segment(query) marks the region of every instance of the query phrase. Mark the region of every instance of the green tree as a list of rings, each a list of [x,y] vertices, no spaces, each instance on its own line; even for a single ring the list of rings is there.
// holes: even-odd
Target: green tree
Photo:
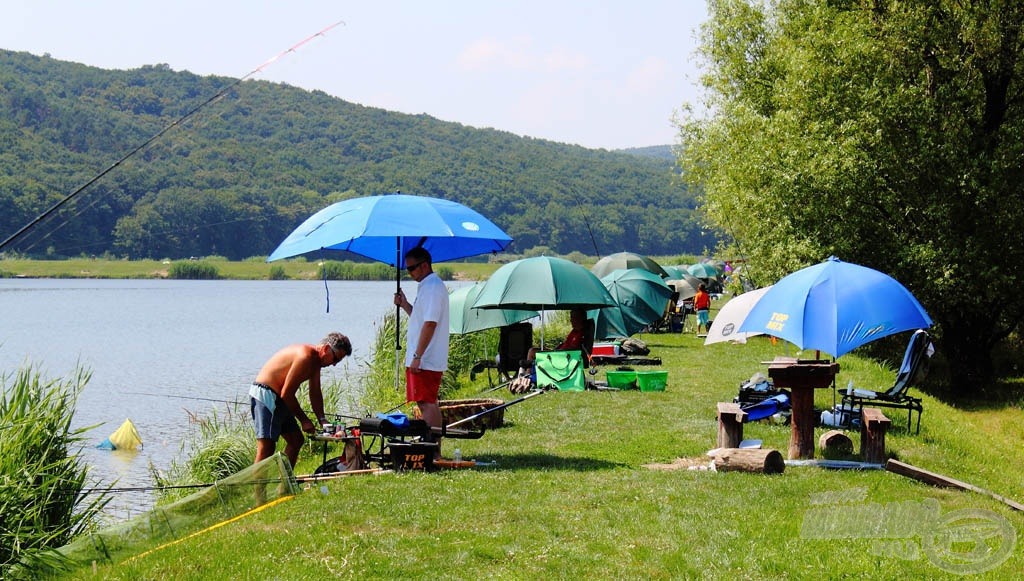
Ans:
[[[684,175],[703,190],[702,203],[707,219],[751,259],[751,271],[762,285],[832,255],[889,273],[913,291],[936,321],[940,348],[951,362],[951,386],[963,396],[989,383],[994,375],[992,349],[1016,329],[1024,309],[1019,287],[1024,266],[1022,187],[1024,126],[1021,26],[1024,22],[1024,3],[1004,1],[781,0],[769,4],[740,0],[711,0],[700,51],[708,66],[704,82],[712,115],[703,120],[691,115],[680,120]]]

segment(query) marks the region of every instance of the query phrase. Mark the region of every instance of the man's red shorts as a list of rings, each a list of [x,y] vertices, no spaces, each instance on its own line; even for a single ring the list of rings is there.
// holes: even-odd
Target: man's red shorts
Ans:
[[[429,403],[437,403],[443,372],[439,371],[423,370],[414,373],[408,368],[406,368],[406,381],[407,385],[406,396],[406,401]]]

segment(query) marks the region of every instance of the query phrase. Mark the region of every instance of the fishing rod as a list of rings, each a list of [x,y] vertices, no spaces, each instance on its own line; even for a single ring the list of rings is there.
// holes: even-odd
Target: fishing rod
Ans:
[[[99,487],[83,488],[77,491],[68,489],[58,490],[58,492],[79,494],[83,495],[99,493],[119,493],[148,492],[168,490],[178,490],[204,488],[215,486],[223,486],[223,483],[219,484],[215,482],[204,483],[173,485],[163,485],[128,487]],[[257,479],[244,481],[244,485],[265,484],[281,483],[286,479],[278,478],[268,478],[266,479]]]
[[[101,493],[120,493],[149,492],[171,490],[181,490],[207,488],[224,484],[212,483],[130,487],[118,487],[106,488],[100,487],[84,488],[77,491],[67,489],[55,491],[64,494],[86,495]],[[353,470],[330,474],[295,475],[295,481],[299,483],[314,482],[333,479],[342,476],[380,473],[385,472],[377,467],[369,469]],[[286,478],[267,478],[245,481],[244,486],[275,484],[286,482]]]
[[[326,33],[344,22],[340,20],[306,38],[269,59],[242,77],[227,85],[208,98],[192,108],[138,146],[131,150],[108,167],[56,203],[5,240],[0,243],[0,251],[45,219],[124,162],[153,143],[169,131],[184,122],[209,104],[219,100],[235,87],[272,64],[283,56],[296,51],[305,44]]]
[[[601,255],[594,235],[586,213],[578,195],[573,190],[572,194],[579,208],[590,238],[594,247],[597,258],[600,259]]]
[[[238,405],[246,404],[249,402],[245,402],[236,400],[227,400],[193,396],[185,396],[169,394],[137,392],[123,392],[127,395],[140,395],[144,396],[194,400],[205,401]]]
[[[237,405],[248,405],[249,402],[234,400],[229,400],[192,396],[185,396],[168,394],[137,392],[123,392],[127,395],[138,395],[154,397],[160,397],[178,399],[196,400]],[[326,413],[323,415],[338,418],[357,420],[364,419],[361,417],[335,413]]]

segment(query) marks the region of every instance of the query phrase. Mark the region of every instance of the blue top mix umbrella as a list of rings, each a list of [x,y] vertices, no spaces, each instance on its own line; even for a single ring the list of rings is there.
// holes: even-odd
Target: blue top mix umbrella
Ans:
[[[917,299],[900,283],[888,275],[864,266],[843,262],[834,256],[824,262],[795,272],[783,278],[761,297],[740,326],[739,332],[764,333],[789,341],[802,349],[815,349],[838,357],[862,345],[885,336],[908,330],[929,327],[933,322]]]

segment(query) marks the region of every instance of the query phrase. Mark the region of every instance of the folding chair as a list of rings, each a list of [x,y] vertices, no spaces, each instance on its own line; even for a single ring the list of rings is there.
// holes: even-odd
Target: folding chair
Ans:
[[[908,432],[913,422],[913,414],[916,410],[918,416],[917,420],[916,433],[919,433],[923,407],[921,399],[910,396],[907,392],[910,385],[919,385],[926,375],[934,349],[927,331],[917,329],[911,337],[900,368],[893,386],[885,391],[876,391],[852,388],[845,390],[840,408],[853,410],[853,417],[859,417],[865,406],[904,409],[908,410]]]

